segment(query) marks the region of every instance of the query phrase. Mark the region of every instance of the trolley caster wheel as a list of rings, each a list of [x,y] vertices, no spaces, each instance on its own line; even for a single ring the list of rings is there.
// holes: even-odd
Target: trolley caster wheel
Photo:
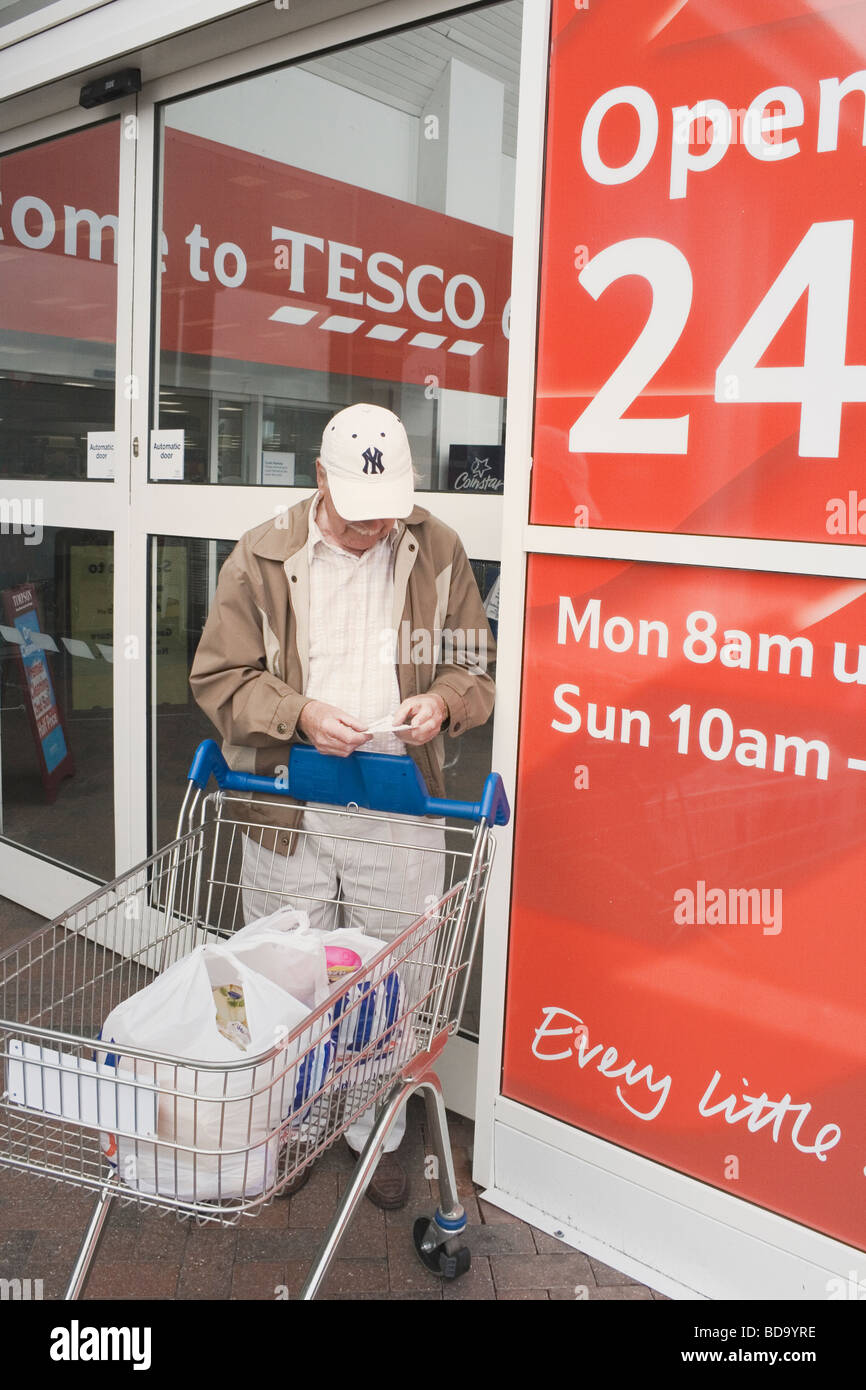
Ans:
[[[413,1227],[413,1238],[417,1254],[426,1269],[432,1274],[451,1281],[469,1271],[471,1260],[471,1253],[468,1247],[458,1245],[455,1238],[448,1239],[444,1243],[429,1250],[424,1250],[424,1242],[431,1224],[429,1218],[420,1217],[416,1220]]]

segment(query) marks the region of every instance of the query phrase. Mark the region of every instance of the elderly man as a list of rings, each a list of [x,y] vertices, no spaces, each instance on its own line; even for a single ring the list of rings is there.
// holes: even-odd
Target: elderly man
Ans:
[[[398,417],[382,407],[359,403],[337,413],[326,425],[317,466],[317,494],[243,536],[224,565],[189,679],[196,699],[223,736],[223,752],[233,768],[271,775],[286,763],[291,742],[306,741],[323,753],[345,756],[360,748],[414,758],[432,796],[443,796],[443,731],[453,738],[488,719],[495,695],[487,665],[494,645],[471,568],[456,533],[415,504],[409,439]],[[330,926],[322,901],[345,900],[348,914],[344,919],[385,938],[403,929],[417,913],[401,916],[393,884],[413,885],[415,904],[442,882],[434,866],[442,857],[421,852],[444,843],[441,830],[431,826],[420,849],[417,832],[392,817],[387,829],[361,816],[353,818],[351,835],[381,842],[386,832],[396,848],[387,852],[389,875],[383,875],[380,846],[329,867],[313,856],[298,855],[292,829],[317,832],[322,818],[314,807],[250,805],[250,819],[280,827],[266,839],[249,837],[244,850],[244,907],[247,920],[276,908],[280,897],[309,902],[313,923]],[[403,1116],[395,1125],[367,1196],[387,1210],[405,1205],[408,1179],[395,1155],[406,1125]],[[346,1133],[350,1147],[359,1152],[373,1123],[368,1113]],[[374,921],[368,912],[352,915],[352,904],[377,902],[385,909]],[[402,871],[394,875],[395,856],[403,856]]]

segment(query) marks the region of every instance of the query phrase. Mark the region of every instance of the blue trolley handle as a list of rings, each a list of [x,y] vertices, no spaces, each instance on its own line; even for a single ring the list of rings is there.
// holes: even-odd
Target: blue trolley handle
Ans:
[[[475,803],[429,797],[420,772],[412,758],[372,753],[356,752],[345,758],[321,754],[311,746],[293,745],[289,751],[287,774],[274,778],[231,770],[214,740],[205,740],[197,747],[187,779],[204,792],[212,775],[222,790],[291,797],[296,800],[415,816],[442,816],[502,826],[510,820],[510,807],[500,775],[492,773],[486,777],[481,800]]]

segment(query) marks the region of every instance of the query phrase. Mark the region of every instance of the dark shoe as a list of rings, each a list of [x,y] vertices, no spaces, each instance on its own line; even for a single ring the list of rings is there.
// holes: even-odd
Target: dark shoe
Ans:
[[[408,1198],[408,1177],[405,1169],[395,1152],[383,1154],[367,1188],[366,1195],[375,1206],[386,1211],[398,1210],[405,1206]]]
[[[279,1191],[275,1193],[275,1199],[282,1199],[289,1198],[297,1194],[307,1183],[311,1175],[313,1165],[311,1164],[302,1170],[293,1178]]]

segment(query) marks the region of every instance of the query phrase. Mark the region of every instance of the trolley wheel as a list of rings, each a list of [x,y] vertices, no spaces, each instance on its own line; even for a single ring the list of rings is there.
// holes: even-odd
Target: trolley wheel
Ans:
[[[429,1218],[420,1217],[416,1220],[413,1227],[413,1238],[416,1251],[425,1268],[431,1273],[444,1279],[452,1280],[464,1274],[470,1269],[471,1253],[468,1247],[458,1245],[456,1239],[452,1238],[430,1251],[423,1250],[423,1243],[431,1223]]]

